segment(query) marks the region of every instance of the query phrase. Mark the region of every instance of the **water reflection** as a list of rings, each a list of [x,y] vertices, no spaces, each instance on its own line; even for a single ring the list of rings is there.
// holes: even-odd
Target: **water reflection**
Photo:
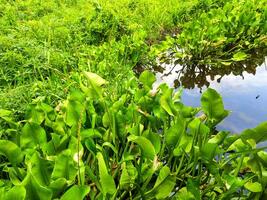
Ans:
[[[267,57],[260,57],[262,58],[252,60],[246,63],[236,63],[230,66],[225,66],[222,68],[212,68],[208,66],[190,65],[192,66],[167,64],[161,66],[164,70],[160,72],[156,72],[157,81],[154,86],[156,87],[163,82],[165,82],[171,86],[176,88],[181,85],[185,88],[182,97],[183,101],[186,105],[197,106],[201,105],[200,104],[201,91],[208,87],[216,89],[223,97],[225,108],[232,111],[229,117],[224,120],[218,127],[218,129],[223,129],[230,130],[234,132],[240,132],[247,128],[252,128],[256,126],[260,123],[267,120]]]

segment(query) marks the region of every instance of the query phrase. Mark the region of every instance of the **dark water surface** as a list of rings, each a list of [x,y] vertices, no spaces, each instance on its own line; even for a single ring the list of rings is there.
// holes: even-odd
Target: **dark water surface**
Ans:
[[[222,95],[224,103],[225,109],[230,110],[231,114],[222,122],[218,126],[218,130],[229,130],[235,133],[238,133],[245,129],[254,127],[262,122],[267,121],[267,57],[263,57],[262,59],[255,62],[217,69],[212,69],[206,66],[205,67],[176,65],[168,64],[163,65],[164,70],[160,72],[156,72],[157,81],[154,86],[156,86],[164,82],[171,86],[176,88],[181,85],[185,88],[182,96],[182,100],[185,105],[192,106],[200,106],[201,91],[203,91],[208,87],[215,89]]]

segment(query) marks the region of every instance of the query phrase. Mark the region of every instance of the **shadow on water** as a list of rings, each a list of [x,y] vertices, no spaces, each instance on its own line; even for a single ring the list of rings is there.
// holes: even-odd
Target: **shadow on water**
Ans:
[[[254,55],[250,60],[243,62],[235,62],[228,66],[215,66],[191,64],[192,65],[175,63],[162,64],[152,69],[156,74],[157,80],[154,86],[155,88],[162,83],[166,83],[172,87],[177,88],[181,86],[185,89],[182,96],[182,100],[186,105],[195,106],[200,106],[200,100],[202,91],[209,87],[216,89],[223,97],[225,108],[231,111],[231,113],[217,128],[220,130],[230,130],[237,133],[249,128],[253,128],[263,121],[267,121],[267,57],[261,54]]]

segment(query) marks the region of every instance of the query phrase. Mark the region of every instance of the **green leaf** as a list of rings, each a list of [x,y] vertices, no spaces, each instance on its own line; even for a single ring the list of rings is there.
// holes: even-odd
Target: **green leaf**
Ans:
[[[52,198],[52,190],[47,187],[41,186],[36,180],[31,173],[32,172],[28,172],[27,175],[27,176],[23,181],[22,185],[25,186],[26,190],[26,199],[29,200],[51,200]]]
[[[263,122],[265,123],[262,123],[255,128],[253,129],[248,129],[242,132],[241,134],[241,138],[246,140],[251,139],[255,140],[256,144],[257,143],[263,142],[267,140],[267,122]]]
[[[15,187],[11,187],[13,188],[9,190],[5,195],[3,200],[25,200],[26,196],[26,189],[22,186],[13,186]]]
[[[90,187],[88,186],[81,186],[75,185],[73,186],[65,192],[61,198],[59,199],[62,200],[83,200],[88,193],[89,193],[90,189]]]
[[[220,132],[215,135],[215,136],[210,139],[209,139],[208,143],[212,143],[217,144],[219,145],[223,143],[224,139],[230,134],[230,132],[220,131]]]
[[[85,109],[84,105],[79,102],[80,101],[68,100],[65,107],[66,108],[65,117],[66,124],[69,126],[77,125],[81,119],[81,122],[85,122],[86,118],[85,120],[86,115],[85,113]]]
[[[143,83],[143,85],[144,85],[151,89],[153,84],[156,80],[155,76],[154,75],[151,71],[145,70],[147,71],[142,72],[142,73],[139,78],[139,81]]]
[[[166,140],[166,144],[167,144],[169,148],[175,148],[179,140],[179,139],[183,134],[185,130],[185,120],[183,119],[179,119],[181,120],[177,120],[177,122],[168,129],[165,134]]]
[[[262,185],[258,182],[248,182],[244,185],[245,187],[245,188],[252,192],[258,193],[256,192],[262,192]]]
[[[154,187],[154,188],[160,185],[170,174],[170,170],[168,166],[163,166],[165,167],[161,167],[163,168],[161,169],[155,184]]]
[[[8,110],[2,109],[0,109],[0,118],[5,117],[7,117],[11,115],[12,113],[13,112]]]
[[[217,156],[218,149],[218,145],[213,143],[208,143],[204,144],[204,145],[201,150],[201,155],[204,160],[210,161],[214,159],[215,157],[216,154]]]
[[[134,142],[138,144],[141,149],[143,156],[152,160],[154,160],[154,159],[156,155],[154,147],[152,143],[146,138],[142,136],[138,136],[132,135],[128,137],[128,140]]]
[[[106,194],[111,194],[111,195],[115,193],[116,191],[116,186],[113,177],[110,175],[109,175],[107,167],[103,157],[102,153],[98,152],[97,155],[98,162],[99,174],[100,181],[102,188],[104,196],[106,196]]]
[[[46,144],[47,141],[46,134],[45,130],[39,125],[35,123],[26,123],[22,130],[21,139],[20,137],[21,143],[21,147],[24,148],[33,148],[37,146],[40,147],[45,144]]]
[[[222,177],[224,181],[227,188],[227,191],[223,193],[222,194],[222,198],[219,199],[230,199],[231,195],[232,194],[234,193],[238,190],[243,186],[245,182],[241,178],[237,177],[227,174],[224,174],[226,175],[222,175],[224,176]]]
[[[178,200],[195,200],[195,199],[194,195],[190,192],[188,191],[186,187],[184,187],[180,189],[175,196],[175,199]]]
[[[267,167],[267,152],[263,151],[261,151],[256,154],[259,156],[260,160],[264,167]]]
[[[173,151],[174,156],[178,156],[185,152],[188,153],[191,151],[193,144],[193,137],[189,135],[185,134],[183,134],[180,140],[178,145],[177,146]]]
[[[244,60],[249,56],[245,53],[240,51],[236,53],[233,55],[233,56],[232,60],[235,61],[243,61]]]
[[[154,194],[152,195],[156,197],[156,199],[166,199],[171,193],[174,188],[175,184],[175,177],[170,174],[170,170],[169,167],[165,166],[161,169],[155,184],[152,190],[147,193],[150,194]]]
[[[137,170],[134,166],[131,161],[127,161],[129,162],[123,163],[122,168],[122,172],[120,180],[120,188],[125,189],[133,188],[135,181],[136,177],[137,179],[138,174]]]
[[[244,143],[241,139],[238,139],[232,143],[228,148],[227,151],[232,151],[232,150],[240,152],[245,151],[251,149],[251,147]]]
[[[195,200],[201,200],[201,193],[199,188],[200,182],[198,180],[194,180],[191,178],[189,178],[187,182],[187,190],[193,194],[195,198]]]
[[[65,150],[56,157],[54,168],[52,173],[51,178],[55,180],[61,178],[66,178],[64,179],[69,180],[73,181],[75,179],[77,172],[77,170],[75,166],[73,157],[70,155],[72,155],[71,150]]]
[[[37,154],[39,153],[34,153],[34,154],[30,160],[31,166],[31,170],[32,174],[35,178],[38,183],[43,186],[46,186],[50,184],[50,180],[52,171],[51,167],[52,167],[48,161],[42,158]]]
[[[39,106],[39,105],[32,104],[30,105],[29,105],[26,111],[26,119],[30,121],[28,122],[32,122],[35,123],[39,125],[42,123],[45,118],[45,114],[41,109]]]
[[[53,197],[56,197],[61,196],[61,195],[67,186],[67,180],[64,178],[60,178],[58,179],[54,180],[56,181],[51,181],[51,182],[49,186],[49,187],[53,192]]]
[[[96,74],[95,73],[83,71],[84,76],[88,79],[89,83],[94,87],[95,86],[99,87],[105,84],[107,84],[107,81],[103,79],[103,78]]]
[[[162,95],[160,98],[160,105],[169,115],[174,116],[174,115],[176,112],[172,98],[173,90],[174,89],[166,88],[168,87],[164,84],[160,86],[161,89],[163,94]]]
[[[210,119],[213,125],[215,122],[215,125],[225,118],[228,114],[228,111],[224,110],[224,107],[221,95],[217,93],[214,89],[208,88],[203,94],[201,98],[201,102],[202,108],[204,112],[208,117],[209,121]]]
[[[203,124],[199,118],[195,118],[189,123],[188,127],[190,130],[190,135],[194,136],[198,136],[202,138],[206,138],[207,136],[210,132],[209,126],[208,128],[204,123]]]
[[[160,152],[161,146],[161,139],[159,134],[154,133],[150,131],[144,131],[143,136],[147,138],[149,140],[150,140],[154,147],[155,151],[156,154]]]
[[[23,155],[20,148],[14,143],[10,141],[6,140],[0,140],[0,154],[5,156],[9,160],[12,165],[14,165],[18,164],[23,161]]]
[[[96,129],[86,129],[82,130],[80,134],[81,137],[81,141],[83,141],[87,139],[88,138],[93,138],[91,139],[98,138],[102,138],[102,134]]]

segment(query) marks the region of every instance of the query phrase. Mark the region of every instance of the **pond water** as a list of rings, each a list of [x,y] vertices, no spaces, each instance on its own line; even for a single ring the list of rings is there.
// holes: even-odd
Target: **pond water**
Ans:
[[[218,130],[229,130],[235,133],[238,133],[248,128],[253,128],[262,122],[267,121],[267,57],[263,57],[263,58],[254,62],[232,66],[213,69],[207,66],[186,66],[169,64],[161,65],[164,70],[160,72],[156,72],[157,81],[154,86],[156,86],[164,82],[171,86],[176,88],[182,85],[184,88],[182,98],[182,102],[186,105],[195,107],[200,105],[201,92],[205,90],[208,87],[215,89],[222,95],[224,103],[225,109],[232,111],[229,116],[217,126]]]

